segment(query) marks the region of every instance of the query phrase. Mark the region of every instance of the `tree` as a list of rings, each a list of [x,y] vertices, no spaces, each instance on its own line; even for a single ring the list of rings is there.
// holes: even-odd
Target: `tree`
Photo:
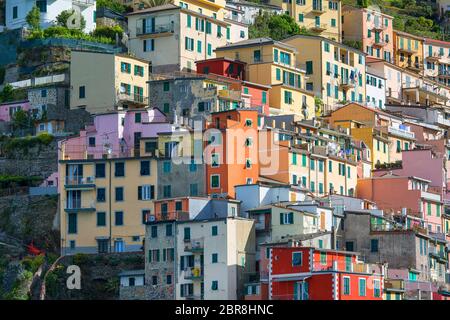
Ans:
[[[6,84],[3,89],[0,93],[0,102],[6,102],[14,100],[14,91],[13,87],[9,84]]]
[[[299,27],[293,18],[286,14],[280,15],[272,15],[266,12],[265,12],[256,16],[255,22],[249,28],[249,38],[269,37],[275,40],[281,40],[297,34],[311,35],[312,33],[304,27]]]
[[[26,21],[33,31],[34,30],[39,30],[40,28],[40,11],[38,7],[36,6],[34,6],[28,13],[26,17]]]
[[[167,4],[172,3],[172,0],[143,0],[142,2],[148,7],[154,7],[163,5]]]
[[[28,113],[21,109],[14,113],[14,114],[12,118],[12,124],[14,129],[26,129],[31,127],[32,120]]]
[[[69,28],[68,22],[69,24],[73,21],[70,20],[74,14],[76,14],[75,10],[71,9],[72,10],[65,10],[63,11],[56,17],[57,25],[60,26],[64,27]],[[83,30],[86,26],[86,21],[84,17],[80,14],[80,24],[79,28],[75,28],[79,30]]]

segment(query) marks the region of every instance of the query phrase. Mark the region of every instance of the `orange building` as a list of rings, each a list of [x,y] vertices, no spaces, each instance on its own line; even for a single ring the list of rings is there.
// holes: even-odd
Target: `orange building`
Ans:
[[[235,109],[220,112],[212,113],[211,118],[211,122],[208,126],[205,135],[207,141],[205,147],[204,153],[206,168],[206,177],[207,193],[213,196],[234,198],[235,195],[234,186],[238,185],[256,183],[258,178],[259,170],[258,145],[258,109]]]

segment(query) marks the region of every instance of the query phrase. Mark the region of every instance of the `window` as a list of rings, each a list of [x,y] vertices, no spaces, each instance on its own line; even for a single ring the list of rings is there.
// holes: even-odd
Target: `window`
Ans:
[[[378,246],[379,242],[378,239],[371,239],[371,252],[374,253],[378,252]]]
[[[95,166],[95,177],[98,178],[104,178],[105,176],[105,164],[103,163],[97,163]]]
[[[212,226],[212,236],[217,236],[218,234],[218,227],[216,226]]]
[[[173,235],[173,231],[172,224],[166,224],[166,236],[168,237]]]
[[[170,82],[164,82],[163,85],[163,91],[166,92],[170,90]]]
[[[325,252],[320,252],[320,264],[322,265],[326,265],[327,261],[327,253]]]
[[[157,285],[158,284],[158,280],[157,276],[152,276],[152,285]]]
[[[219,188],[220,186],[220,175],[211,175],[210,180],[210,187],[213,188]]]
[[[313,61],[306,61],[306,74],[308,75],[313,73]]]
[[[138,200],[149,200],[154,199],[154,186],[152,185],[141,185],[143,186],[138,186]]]
[[[292,96],[292,92],[285,90],[284,93],[284,103],[288,104],[292,104],[293,102]]]
[[[13,19],[17,19],[18,17],[18,8],[19,7],[15,6],[13,8]]]
[[[123,187],[115,187],[115,200],[116,202],[123,201],[124,199],[124,195],[123,191],[124,191]]]
[[[167,275],[166,278],[166,284],[168,285],[172,284],[172,275]]]
[[[85,86],[80,86],[79,89],[79,99],[82,99],[86,97],[85,90]]]
[[[150,174],[150,162],[149,160],[145,160],[140,162],[140,175],[143,176],[149,176]]]
[[[217,263],[218,261],[218,254],[217,253],[213,253],[212,256],[212,263]]]
[[[121,62],[121,72],[126,73],[131,73],[131,64],[125,62]]]
[[[106,189],[104,188],[97,188],[97,202],[105,202],[106,200]]]
[[[190,229],[189,227],[185,227],[184,230],[184,238],[182,239],[186,240],[190,240]]]
[[[211,167],[214,168],[220,167],[219,166],[220,161],[219,158],[219,154],[217,153],[212,153],[211,156]]]
[[[253,54],[253,58],[254,62],[261,62],[261,51],[259,50],[254,50]]]
[[[299,22],[303,22],[304,20],[304,14],[299,14],[298,17]]]
[[[343,292],[344,295],[350,295],[350,278],[348,277],[344,277],[343,280],[344,281],[343,284],[344,285]]]
[[[197,51],[198,53],[202,53],[202,41],[198,40],[197,43]]]
[[[144,67],[136,65],[134,67],[134,75],[140,76],[143,77],[144,75]]]
[[[198,194],[198,184],[194,183],[195,184],[190,184],[190,196],[197,196]]]
[[[106,226],[106,213],[104,212],[97,212],[97,226],[99,227]]]
[[[332,166],[333,168],[332,162],[330,159],[328,162],[328,170],[331,174],[332,172]]]
[[[209,42],[207,45],[207,53],[210,57],[212,54],[212,46]]]
[[[380,297],[381,295],[380,284],[380,280],[376,279],[372,280],[374,281],[374,297]]]
[[[115,177],[124,177],[124,173],[125,163],[123,162],[116,162],[115,165]]]
[[[115,225],[118,226],[123,226],[124,222],[123,219],[123,212],[121,211],[116,211],[115,214]]]
[[[336,27],[336,19],[331,19],[331,27]]]
[[[266,92],[262,92],[262,103],[265,104],[267,103],[267,93]]]
[[[163,164],[163,172],[166,173],[170,173],[171,171],[171,162],[169,161],[165,161]]]
[[[135,123],[141,123],[141,113],[135,113]]]
[[[77,213],[69,213],[68,216],[68,233],[71,234],[76,234],[77,232]]]
[[[293,252],[292,255],[292,266],[301,266],[302,264],[302,252]]]
[[[151,225],[151,238],[157,238],[157,225],[153,225],[152,227]]]
[[[360,278],[359,281],[359,296],[366,296],[366,279],[362,278]]]
[[[289,212],[287,213],[280,213],[280,225],[291,224],[293,224],[294,223],[293,212]]]
[[[163,197],[166,198],[170,198],[171,196],[171,185],[164,185],[163,188]]]
[[[217,291],[218,289],[218,282],[219,281],[215,280],[213,282],[212,280],[212,285],[211,289],[214,291]]]

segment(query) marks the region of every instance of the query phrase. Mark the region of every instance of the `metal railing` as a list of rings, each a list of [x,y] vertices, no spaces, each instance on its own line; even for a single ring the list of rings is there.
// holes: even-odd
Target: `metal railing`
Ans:
[[[185,244],[184,250],[190,252],[196,252],[203,251],[204,247],[204,240],[203,238],[199,238],[197,239],[186,239],[184,240]]]
[[[93,176],[84,177],[80,176],[66,176],[65,179],[65,185],[73,185],[77,186],[86,185],[90,185],[95,183],[95,177]]]
[[[119,93],[118,96],[118,100],[121,101],[128,101],[140,104],[144,104],[147,105],[149,100],[148,101],[148,97],[142,95],[136,94]]]
[[[415,138],[415,136],[414,132],[408,131],[403,129],[397,128],[390,126],[388,128],[388,132],[396,135],[408,138]]]
[[[74,3],[79,5],[86,6],[90,6],[95,4],[95,0],[73,0]]]
[[[199,267],[188,267],[183,271],[184,273],[184,278],[190,280],[200,279],[203,278],[204,274],[203,269]]]
[[[146,26],[145,30],[141,27],[137,27],[136,30],[136,35],[145,35],[150,34],[148,35],[154,34],[169,33],[173,33],[174,31],[174,26],[173,22],[168,24],[161,24],[157,25],[153,28],[150,27],[152,26]]]
[[[83,203],[80,198],[79,200],[67,200],[66,199],[64,208],[67,210],[95,210],[95,201],[92,201],[88,203]]]

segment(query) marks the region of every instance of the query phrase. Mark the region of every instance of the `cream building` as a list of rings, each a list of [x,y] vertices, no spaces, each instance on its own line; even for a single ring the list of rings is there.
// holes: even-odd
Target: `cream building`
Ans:
[[[310,91],[317,97],[321,98],[323,105],[322,113],[326,113],[333,110],[344,101],[363,102],[366,96],[366,88],[365,86],[366,74],[365,54],[361,51],[345,45],[322,37],[312,36],[297,35],[286,39],[282,41],[298,50],[297,62],[303,65],[306,70],[306,90]]]
[[[216,49],[216,53],[217,57],[224,57],[241,61],[246,62],[246,78],[248,81],[265,85],[270,85],[269,94],[269,98],[270,112],[277,114],[297,114],[303,119],[311,119],[314,115],[314,97],[312,93],[305,90],[305,70],[300,67],[297,56],[298,52],[295,48],[290,45],[268,38],[257,38],[243,41],[230,45]]]
[[[224,21],[224,13],[225,1],[216,1],[198,0],[191,3],[183,2],[168,4],[138,11],[128,14],[129,38],[129,51],[139,58],[150,61],[154,73],[163,73],[175,71],[190,71],[196,69],[195,61],[215,58],[214,49],[232,41],[230,24]]]
[[[342,30],[341,25],[341,0],[294,0],[290,1],[280,0],[271,0],[267,3],[273,5],[283,8],[283,12],[291,16],[297,23],[300,26],[310,30],[318,35],[337,41],[341,41],[341,34]]]
[[[117,110],[136,108],[143,108],[149,105],[148,96],[149,65],[148,61],[136,58],[123,54],[115,54],[72,50],[71,55],[70,74],[71,90],[70,105],[71,109],[82,108],[89,112],[94,114]]]

